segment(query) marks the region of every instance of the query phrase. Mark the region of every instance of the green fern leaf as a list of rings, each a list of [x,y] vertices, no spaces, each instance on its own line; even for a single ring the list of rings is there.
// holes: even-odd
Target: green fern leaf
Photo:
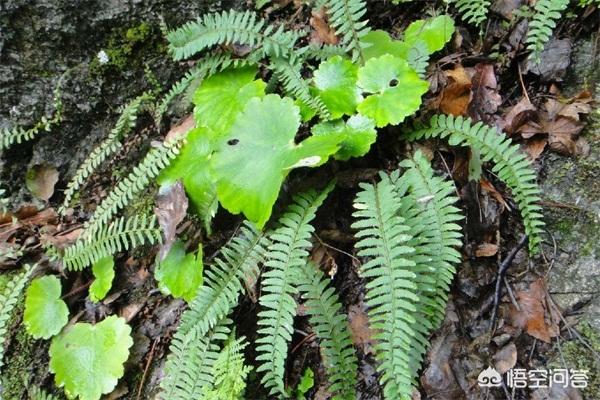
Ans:
[[[495,163],[492,171],[511,188],[515,200],[519,207],[524,221],[525,231],[529,238],[529,251],[534,254],[538,249],[544,224],[541,213],[541,207],[537,204],[540,200],[538,187],[536,183],[536,174],[526,156],[519,151],[519,147],[511,143],[511,140],[492,127],[487,126],[480,122],[474,124],[470,119],[456,118],[452,116],[436,115],[430,121],[429,126],[417,126],[414,131],[408,133],[408,140],[414,140],[433,137],[448,138],[451,145],[457,145],[470,146],[479,150],[483,162],[491,160]]]
[[[369,32],[368,20],[361,21],[361,19],[366,13],[366,2],[362,0],[328,0],[323,3],[326,8],[330,24],[336,31],[336,33],[340,39],[340,44],[346,51],[351,53],[354,61],[359,60],[363,64],[365,60],[362,50],[361,38]]]
[[[249,373],[254,368],[244,365],[244,359],[243,350],[248,344],[243,336],[236,340],[232,334],[220,353],[214,364],[214,384],[212,389],[205,394],[204,400],[243,400],[243,395],[246,385],[245,381]]]
[[[540,56],[546,44],[552,36],[553,31],[556,27],[556,21],[561,18],[561,14],[568,6],[570,0],[538,0],[535,4],[534,10],[535,12],[532,19],[529,23],[529,28],[526,39],[527,49],[531,51],[530,58],[538,65],[541,60]]]
[[[145,244],[154,244],[161,241],[161,233],[160,229],[157,225],[155,216],[149,217],[136,215],[128,219],[121,217],[109,224],[102,227],[97,230],[90,236],[78,239],[74,244],[64,249],[61,253],[58,249],[51,247],[47,249],[47,253],[51,259],[61,259],[66,269],[71,270],[80,270],[93,263],[116,252],[130,249]]]
[[[268,236],[273,243],[268,248],[262,282],[262,295],[259,300],[262,311],[258,313],[258,318],[257,360],[260,364],[256,372],[263,372],[262,382],[271,394],[284,394],[284,375],[288,344],[291,340],[293,329],[293,321],[296,311],[296,302],[292,296],[298,292],[297,286],[301,278],[300,268],[305,264],[311,244],[309,240],[314,229],[309,223],[314,219],[317,209],[331,190],[332,184],[319,194],[313,190],[295,197],[293,204],[289,206],[288,210],[279,220],[281,226]]]
[[[486,20],[488,11],[490,7],[491,3],[489,0],[451,0],[456,6],[461,15],[461,18],[465,21],[471,24],[477,26],[481,26],[482,22]]]
[[[360,241],[355,245],[359,249],[358,256],[370,257],[361,267],[362,276],[368,279],[366,286],[366,300],[369,307],[368,314],[371,328],[375,331],[376,357],[380,363],[378,367],[381,382],[384,387],[384,394],[387,399],[411,398],[414,372],[412,368],[411,354],[407,350],[413,341],[413,337],[424,334],[424,326],[416,321],[417,309],[420,300],[417,291],[414,256],[415,249],[409,245],[411,240],[410,228],[399,214],[400,204],[393,185],[388,177],[377,184],[361,184],[362,191],[358,193],[354,206],[355,207],[353,228],[358,230],[356,236]]]
[[[336,399],[343,400],[356,400],[355,388],[356,384],[357,364],[354,347],[351,339],[346,315],[341,312],[342,308],[334,289],[328,283],[323,273],[313,263],[306,263],[302,268],[302,284],[298,287],[304,298],[310,322],[320,342],[323,361],[331,385],[327,388],[329,392],[337,395]]]
[[[36,266],[37,265],[25,265],[24,270],[17,273],[6,283],[0,292],[0,369],[2,368],[3,364],[4,347],[9,326],[8,325],[11,319],[13,311],[19,299],[28,280]]]

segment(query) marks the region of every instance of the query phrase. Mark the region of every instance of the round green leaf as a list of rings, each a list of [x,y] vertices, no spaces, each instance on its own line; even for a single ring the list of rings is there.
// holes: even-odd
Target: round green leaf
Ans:
[[[61,284],[59,279],[52,275],[34,279],[26,292],[24,319],[27,332],[35,338],[40,338],[47,339],[58,333],[67,324],[69,311],[67,306],[61,298]]]
[[[414,70],[408,65],[406,61],[388,54],[368,60],[364,66],[358,70],[358,84],[364,92],[371,93],[357,108],[360,113],[375,120],[377,127],[382,127],[389,124],[396,125],[419,109],[421,102],[421,96],[428,90],[428,83],[420,78]]]
[[[403,42],[398,40],[393,40],[390,36],[388,32],[381,30],[372,30],[360,39],[364,46],[363,53],[366,60],[379,57],[383,55],[388,54],[401,58],[406,59],[410,46]]]
[[[193,102],[196,106],[194,110],[194,116],[198,126],[208,127],[218,135],[223,135],[231,126],[250,98],[263,96],[266,85],[262,80],[254,80],[257,70],[253,66],[245,68],[231,68],[215,74],[204,80],[194,94]]]
[[[367,117],[358,114],[352,116],[345,122],[341,120],[327,122],[323,122],[314,126],[312,130],[313,135],[317,136],[330,135],[339,135],[341,141],[340,148],[333,158],[340,160],[345,161],[353,157],[360,157],[367,153],[376,139],[376,133],[374,121]]]
[[[89,289],[89,297],[92,302],[98,302],[104,298],[110,289],[115,275],[114,268],[114,260],[112,255],[100,259],[93,264],[92,271],[95,279]]]
[[[441,15],[436,17],[423,20],[417,20],[410,24],[405,31],[403,41],[412,48],[418,42],[423,42],[426,46],[428,53],[431,54],[442,49],[452,36],[455,30],[454,20],[449,15]]]
[[[357,76],[357,66],[349,60],[344,59],[340,56],[336,56],[318,65],[320,67],[315,71],[313,79],[317,94],[326,106],[330,113],[333,119],[339,118],[344,114],[349,115],[354,113],[357,105],[362,99],[360,92],[356,86]]]
[[[95,400],[100,399],[101,395],[109,393],[114,389],[119,379],[123,376],[124,370],[123,365],[129,355],[129,349],[133,343],[130,335],[131,329],[122,317],[110,316],[98,324],[78,323],[67,329],[53,339],[49,350],[50,358],[49,370],[55,374],[55,384],[60,387],[64,386],[65,392],[70,399],[78,396],[82,400]]]
[[[326,162],[329,156],[337,151],[340,139],[333,137],[310,137],[298,145],[293,142],[300,123],[299,111],[291,99],[272,94],[264,97],[251,99],[246,107],[234,123],[228,135],[211,158],[217,182],[217,192],[219,200],[226,209],[235,214],[242,212],[261,229],[271,215],[272,207],[276,200],[284,178],[291,169],[304,166],[316,166]]]
[[[199,286],[202,284],[203,279],[202,275],[203,271],[202,250],[200,246],[196,255],[192,253],[186,254],[184,245],[181,241],[177,240],[172,246],[165,259],[160,262],[155,271],[155,277],[159,284],[159,289],[166,295],[171,295],[177,298],[182,298],[188,302],[193,299]]]

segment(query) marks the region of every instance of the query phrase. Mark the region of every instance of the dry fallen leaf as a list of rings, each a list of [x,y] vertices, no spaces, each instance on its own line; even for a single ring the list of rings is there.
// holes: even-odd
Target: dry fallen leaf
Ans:
[[[58,180],[59,173],[55,167],[46,163],[35,165],[27,171],[26,178],[26,185],[30,192],[36,197],[42,200],[47,201],[51,198],[54,193],[54,187]]]
[[[531,103],[527,97],[523,97],[518,103],[511,107],[505,115],[498,121],[498,128],[509,135],[513,134],[515,130],[526,122],[533,118],[537,110],[535,106]]]
[[[547,138],[533,138],[526,141],[523,147],[523,149],[529,156],[532,161],[535,161],[541,155],[547,144]]]
[[[185,218],[188,206],[188,200],[183,186],[179,180],[173,184],[161,188],[156,199],[156,206],[154,210],[164,235],[164,240],[159,252],[159,259],[163,260],[166,255],[169,251],[175,239],[177,225]]]
[[[490,257],[496,255],[498,252],[498,245],[490,243],[485,243],[478,245],[475,250],[475,256],[478,257]]]
[[[484,190],[492,196],[502,207],[502,209],[506,209],[506,210],[510,211],[510,208],[508,204],[500,193],[493,185],[491,182],[484,178],[481,178],[479,182],[482,189]]]
[[[358,347],[362,349],[365,354],[374,354],[373,345],[374,347],[373,333],[370,328],[367,313],[366,313],[364,304],[350,305],[348,311],[348,319],[349,319],[351,335],[353,343]]]
[[[186,136],[189,131],[194,128],[196,123],[193,117],[193,115],[189,115],[182,121],[176,126],[172,127],[165,137],[165,141],[173,140],[181,136]]]
[[[515,306],[510,306],[508,315],[511,325],[517,328],[523,329],[530,335],[545,342],[550,343],[552,337],[556,337],[559,333],[558,320],[546,303],[546,290],[544,280],[541,278],[530,284],[528,290],[522,291],[518,291],[516,295],[520,309],[519,311]]]
[[[480,63],[475,66],[475,72],[471,80],[472,84],[472,99],[468,108],[468,113],[470,117],[477,121],[483,121],[487,123],[492,123],[491,115],[495,114],[502,102],[502,98],[498,92],[498,87],[493,65]]]
[[[515,344],[512,342],[502,348],[493,356],[494,366],[497,371],[501,374],[505,373],[516,365],[517,357],[517,349]]]
[[[461,65],[457,65],[454,69],[445,71],[447,77],[449,82],[445,88],[443,88],[437,101],[437,106],[441,112],[455,116],[466,115],[472,97],[471,88],[472,87],[470,75]]]
[[[313,11],[310,20],[310,26],[313,28],[311,32],[311,42],[319,44],[327,44],[334,45],[338,43],[339,39],[336,34],[334,29],[328,24],[327,17],[326,13],[324,8],[317,11]]]

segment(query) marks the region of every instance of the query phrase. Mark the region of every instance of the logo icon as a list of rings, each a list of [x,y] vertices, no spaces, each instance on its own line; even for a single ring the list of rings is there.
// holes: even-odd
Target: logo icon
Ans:
[[[488,367],[488,368],[484,370],[479,374],[477,379],[478,381],[478,385],[482,387],[496,387],[501,386],[502,378],[500,374],[492,367]]]

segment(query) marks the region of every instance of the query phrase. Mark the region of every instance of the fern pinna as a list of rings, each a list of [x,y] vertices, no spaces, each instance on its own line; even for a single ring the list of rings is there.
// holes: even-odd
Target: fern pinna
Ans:
[[[480,26],[482,22],[486,20],[489,9],[491,5],[491,1],[487,0],[452,0],[461,15],[461,18],[465,21],[476,26]]]
[[[243,396],[246,385],[246,380],[249,373],[254,368],[244,365],[244,356],[242,352],[248,344],[243,336],[237,340],[232,334],[225,344],[213,366],[214,383],[212,388],[205,392],[205,400],[244,400]]]
[[[354,347],[350,336],[346,313],[341,312],[342,307],[334,288],[330,286],[322,271],[312,263],[308,262],[301,267],[302,279],[302,284],[298,287],[305,301],[310,323],[313,328],[320,343],[322,357],[330,384],[328,391],[336,396],[337,400],[354,400],[356,396],[355,390],[357,370],[357,362]]]
[[[336,32],[340,39],[340,43],[347,53],[351,53],[353,61],[360,60],[363,64],[365,61],[362,50],[361,38],[369,32],[368,20],[361,21],[362,17],[366,14],[366,2],[362,0],[326,0],[321,2],[326,8],[329,22]]]
[[[279,220],[281,226],[269,235],[271,243],[268,248],[265,265],[266,269],[262,276],[260,304],[262,311],[258,313],[258,318],[257,360],[260,364],[256,372],[263,372],[262,382],[271,394],[284,395],[284,379],[285,362],[293,331],[293,322],[297,306],[293,296],[298,293],[298,285],[301,281],[301,268],[306,262],[311,244],[309,240],[314,229],[309,223],[314,219],[317,209],[332,189],[331,185],[319,193],[313,190],[296,196],[293,203]]]
[[[495,164],[492,170],[497,174],[498,178],[504,181],[512,191],[513,195],[523,217],[526,233],[529,237],[529,251],[534,253],[538,250],[543,224],[541,212],[541,207],[537,204],[540,200],[538,187],[536,183],[536,174],[525,154],[519,151],[519,146],[512,144],[510,139],[496,129],[485,125],[481,121],[475,124],[469,119],[443,115],[437,115],[432,117],[428,125],[417,125],[414,130],[408,133],[407,138],[411,140],[435,137],[444,138],[448,137],[449,145],[457,145],[470,146],[480,151],[482,162],[492,160]]]
[[[161,385],[164,399],[180,398],[187,399],[191,392],[187,392],[183,389],[178,389],[178,397],[172,397],[177,387],[190,386],[179,381],[183,379],[189,379],[187,375],[180,374],[178,370],[187,357],[203,357],[196,346],[197,338],[205,337],[222,319],[228,315],[237,303],[239,294],[242,290],[244,279],[258,276],[258,266],[263,260],[267,241],[262,233],[249,223],[245,223],[240,230],[239,234],[220,250],[220,254],[212,267],[205,270],[204,282],[194,299],[190,304],[188,310],[183,313],[180,325],[171,343],[170,350],[171,354],[167,360],[164,381]]]
[[[570,0],[537,0],[534,7],[534,14],[532,19],[529,23],[529,28],[526,39],[527,49],[531,51],[530,57],[534,62],[539,64],[541,60],[540,56],[546,44],[552,36],[553,31],[556,27],[556,21],[561,18],[561,14],[568,6]]]

